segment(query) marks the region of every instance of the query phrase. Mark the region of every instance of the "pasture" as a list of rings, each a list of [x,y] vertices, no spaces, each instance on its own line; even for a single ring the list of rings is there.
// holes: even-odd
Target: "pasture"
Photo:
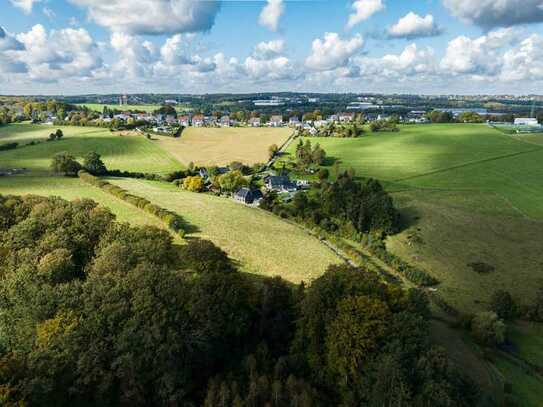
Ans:
[[[190,127],[185,130],[180,138],[153,136],[159,140],[154,142],[174,157],[185,166],[192,162],[201,166],[224,165],[237,161],[250,165],[258,163],[264,163],[268,161],[268,147],[273,144],[282,145],[292,133],[291,129],[283,128],[198,128]]]
[[[181,164],[172,156],[151,141],[142,136],[124,136],[119,133],[95,127],[79,127],[69,126],[61,127],[26,124],[14,124],[0,127],[0,144],[11,142],[18,142],[23,145],[35,140],[41,143],[31,146],[23,146],[14,150],[0,151],[0,168],[27,168],[31,174],[39,174],[48,173],[51,159],[56,153],[64,151],[68,152],[81,160],[89,151],[94,151],[100,154],[108,168],[133,171],[149,172],[163,174],[182,168]],[[64,137],[60,141],[48,142],[46,140],[49,134],[58,128],[63,131]]]
[[[395,199],[404,216],[407,228],[403,233],[389,238],[387,247],[407,261],[421,266],[440,280],[439,292],[448,302],[464,311],[485,308],[492,291],[501,288],[511,291],[516,299],[524,303],[531,301],[537,288],[543,285],[541,242],[543,238],[543,174],[543,136],[533,135],[508,136],[485,125],[456,124],[444,125],[402,126],[399,133],[369,133],[358,139],[322,138],[310,138],[312,143],[319,142],[332,160],[337,160],[341,169],[354,168],[357,176],[382,180]],[[479,262],[491,265],[494,271],[488,274],[478,274],[468,265]],[[295,151],[296,142],[289,147],[290,154]]]
[[[166,227],[157,218],[131,205],[104,192],[98,188],[89,185],[81,181],[77,178],[64,177],[32,176],[15,176],[13,177],[0,177],[0,194],[7,195],[26,195],[57,196],[68,200],[81,199],[85,198],[94,200],[101,205],[110,209],[116,216],[118,221],[125,222],[129,222],[134,225],[151,225],[159,227]]]
[[[264,276],[279,276],[296,284],[303,280],[307,282],[321,275],[330,264],[342,263],[337,256],[315,238],[310,236],[297,226],[286,222],[267,212],[254,208],[247,207],[232,200],[204,194],[185,192],[169,184],[131,179],[111,179],[110,181],[131,192],[148,199],[166,209],[172,210],[180,215],[199,230],[189,236],[209,239],[228,253],[230,257],[240,264],[245,271]]]

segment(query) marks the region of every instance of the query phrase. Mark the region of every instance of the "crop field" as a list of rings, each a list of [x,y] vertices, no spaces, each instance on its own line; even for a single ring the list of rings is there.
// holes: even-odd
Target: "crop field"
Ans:
[[[369,134],[357,139],[325,138],[311,138],[312,143],[319,142],[331,159],[339,161],[340,169],[354,168],[358,176],[381,179],[393,195],[406,220],[407,228],[404,232],[389,239],[388,247],[409,262],[422,266],[440,280],[439,292],[451,304],[465,311],[484,308],[493,291],[500,288],[509,289],[520,302],[532,301],[536,288],[543,285],[543,256],[540,243],[543,239],[543,167],[543,136],[533,135],[508,136],[485,125],[460,125],[445,125],[402,126],[400,132]],[[487,274],[479,274],[471,268],[472,263],[486,263],[493,271]],[[296,142],[289,149],[290,154],[294,151]]]
[[[180,138],[162,137],[153,137],[158,139],[157,144],[186,166],[191,162],[201,166],[218,165],[226,165],[236,160],[248,165],[259,163],[265,163],[268,159],[268,147],[273,144],[282,145],[292,133],[292,129],[284,128],[198,128],[190,127],[184,131]]]
[[[159,220],[145,212],[136,208],[131,205],[79,180],[78,178],[62,177],[52,177],[14,176],[12,177],[0,177],[0,194],[5,195],[24,195],[57,196],[69,200],[86,198],[94,200],[101,205],[110,209],[116,216],[118,221],[125,222],[129,222],[134,225],[151,225],[159,227],[165,227]]]
[[[150,172],[163,174],[182,168],[181,164],[172,156],[151,141],[139,136],[124,136],[119,133],[113,133],[106,129],[87,127],[61,127],[25,124],[14,124],[0,127],[0,144],[15,142],[26,144],[31,141],[40,141],[38,145],[20,147],[14,150],[0,151],[0,168],[27,168],[30,173],[41,174],[49,171],[50,162],[54,154],[64,151],[69,152],[80,160],[87,152],[94,151],[101,155],[108,168],[132,171]],[[45,141],[50,133],[58,128],[62,129],[65,137],[59,141],[49,142]]]
[[[264,276],[280,276],[291,282],[298,283],[303,280],[308,282],[322,274],[328,265],[342,262],[333,253],[315,238],[308,235],[298,227],[279,219],[271,214],[254,208],[250,208],[228,199],[183,191],[169,184],[147,181],[123,179],[111,179],[110,181],[169,210],[176,212],[192,225],[198,229],[192,236],[211,240],[228,253],[230,257],[241,264],[243,270]]]

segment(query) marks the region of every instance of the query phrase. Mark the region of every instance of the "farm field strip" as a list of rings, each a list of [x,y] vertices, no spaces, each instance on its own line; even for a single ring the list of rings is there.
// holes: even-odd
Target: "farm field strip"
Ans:
[[[182,134],[181,138],[174,138],[162,136],[153,136],[157,139],[155,143],[174,157],[185,166],[192,162],[201,166],[226,165],[234,161],[239,161],[248,165],[267,162],[269,157],[268,150],[269,146],[273,144],[282,145],[292,133],[292,129],[284,128],[199,128],[189,127]]]
[[[169,210],[176,212],[199,230],[189,236],[209,239],[222,248],[235,260],[240,263],[245,271],[267,276],[280,276],[292,282],[298,283],[303,280],[308,282],[321,275],[330,264],[338,264],[343,262],[317,239],[309,235],[299,227],[283,221],[275,216],[259,209],[247,207],[232,200],[220,197],[183,191],[169,184],[148,181],[127,179],[110,179],[111,182],[133,193],[148,199]]]

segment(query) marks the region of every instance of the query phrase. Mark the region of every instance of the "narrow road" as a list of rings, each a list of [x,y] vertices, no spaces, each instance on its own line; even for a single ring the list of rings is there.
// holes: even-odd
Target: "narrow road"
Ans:
[[[289,137],[283,144],[279,149],[275,156],[271,158],[265,166],[262,171],[266,171],[270,169],[271,167],[281,155],[284,151],[286,151],[296,136],[298,131],[294,130],[292,134]]]

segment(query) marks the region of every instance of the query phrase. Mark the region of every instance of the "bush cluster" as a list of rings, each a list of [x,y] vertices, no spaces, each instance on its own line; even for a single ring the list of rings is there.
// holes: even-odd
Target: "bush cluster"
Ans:
[[[426,287],[437,285],[440,282],[423,270],[415,267],[402,260],[401,258],[387,251],[382,241],[378,239],[369,239],[367,248],[370,252],[395,270],[409,281],[417,285],[417,286]]]
[[[155,216],[167,224],[170,229],[182,237],[184,236],[186,232],[183,219],[177,214],[160,207],[152,203],[147,199],[130,194],[129,192],[119,187],[99,178],[94,176],[83,170],[78,172],[79,178],[85,182],[98,187],[103,190],[112,195]]]
[[[13,142],[11,143],[1,144],[0,147],[0,151],[3,151],[15,149],[17,148],[19,144],[17,142]]]

